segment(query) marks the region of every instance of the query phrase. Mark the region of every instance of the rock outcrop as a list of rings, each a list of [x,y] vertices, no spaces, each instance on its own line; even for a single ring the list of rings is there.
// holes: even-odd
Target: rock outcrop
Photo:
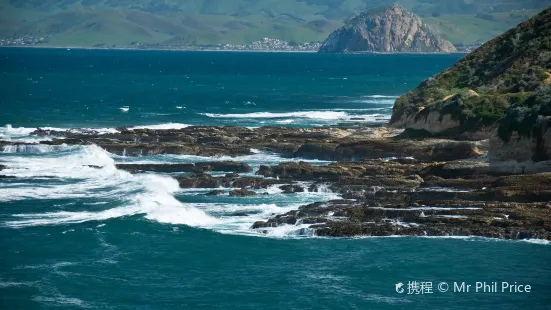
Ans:
[[[551,82],[551,8],[545,10],[531,19],[488,42],[462,59],[449,69],[422,82],[420,86],[396,100],[390,124],[395,127],[411,130],[421,130],[431,135],[450,136],[469,138],[488,138],[497,126],[508,127],[507,123],[500,126],[498,122],[512,106],[530,106],[530,102],[535,102],[545,86]],[[503,122],[511,122],[510,118]]]
[[[443,39],[426,24],[424,24],[418,16],[396,4],[391,6],[378,8],[366,11],[348,21],[346,25],[331,33],[322,45],[319,51],[327,53],[358,52],[370,52],[393,53],[397,52],[412,53],[456,52],[455,47],[448,41]]]
[[[234,161],[221,161],[217,162],[203,162],[192,164],[118,164],[115,166],[119,169],[131,172],[131,173],[148,172],[175,173],[180,172],[202,172],[211,171],[234,172],[252,172],[252,168],[248,164]]]
[[[438,139],[412,140],[396,137],[402,130],[379,128],[313,128],[309,129],[272,127],[250,129],[237,127],[189,127],[175,130],[124,130],[107,134],[89,132],[84,134],[79,131],[49,132],[60,138],[38,143],[27,143],[15,141],[0,141],[0,150],[11,152],[33,152],[71,145],[93,144],[118,150],[127,148],[126,157],[148,154],[148,149],[166,152],[190,152],[194,154],[234,155],[234,161],[213,158],[210,162],[188,163],[118,163],[116,167],[135,173],[145,172],[171,173],[181,188],[204,190],[205,200],[220,195],[236,201],[243,199],[258,199],[271,194],[301,195],[305,192],[327,194],[339,199],[300,206],[295,210],[281,214],[274,213],[251,225],[251,231],[261,234],[281,225],[289,225],[294,234],[341,237],[366,235],[379,236],[397,235],[442,236],[480,236],[511,239],[537,238],[551,240],[551,173],[539,173],[520,175],[523,171],[507,170],[496,171],[484,157],[488,149],[488,140],[475,142]],[[513,131],[503,128],[495,133],[506,139],[510,133],[508,145],[512,148],[518,143],[535,143],[535,150],[524,144],[517,146],[517,157],[532,160],[548,156],[548,143],[547,118],[539,116],[547,114],[546,95],[540,91],[538,101],[526,101],[531,106],[520,116],[511,112]],[[288,157],[305,157],[332,160],[327,165],[307,163],[298,158],[294,161],[285,161],[275,165],[260,165],[254,176],[237,174],[251,172],[252,168],[240,154],[259,152],[256,150],[273,151]],[[12,178],[11,167],[0,165],[0,170],[8,175],[0,178]],[[527,129],[531,138],[517,141],[517,136],[526,134]],[[87,168],[102,169],[100,165],[87,164]],[[210,171],[230,172],[223,176],[218,173],[211,175]],[[43,130],[36,130],[35,135],[48,134]],[[496,153],[491,156],[503,156]]]
[[[507,112],[505,116],[500,120],[498,128],[494,131],[490,140],[490,144],[489,157],[494,171],[514,173],[535,173],[547,171],[551,171],[551,85],[545,85],[536,91],[534,95],[527,99],[526,103],[513,105]]]

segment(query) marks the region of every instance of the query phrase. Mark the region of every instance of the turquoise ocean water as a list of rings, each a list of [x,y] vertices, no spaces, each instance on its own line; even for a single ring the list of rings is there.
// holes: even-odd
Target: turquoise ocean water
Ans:
[[[289,159],[255,150],[253,155],[232,158],[165,155],[132,158],[113,155],[95,146],[26,146],[0,149],[0,163],[8,167],[0,173],[17,178],[0,179],[0,309],[390,309],[549,309],[551,301],[551,248],[546,241],[502,241],[479,238],[378,238],[328,239],[296,234],[303,224],[274,228],[263,236],[249,229],[252,223],[310,202],[339,198],[328,190],[284,195],[276,187],[262,190],[270,194],[244,198],[204,196],[205,190],[181,190],[171,175],[152,174],[134,175],[115,169],[115,162],[193,162],[230,159],[247,162],[256,168],[261,164],[273,165]],[[99,128],[107,133],[118,127],[178,128],[190,125],[291,126],[306,127],[355,122],[383,122],[388,120],[395,97],[417,86],[422,80],[452,65],[460,55],[342,55],[275,53],[214,53],[203,52],[0,49],[0,139],[26,142],[52,138],[28,136],[37,127],[70,128]],[[532,285],[531,293],[498,293],[453,292],[453,282],[475,285],[475,281]],[[408,294],[407,281],[432,282],[433,294]],[[440,292],[437,285],[444,281],[452,287],[446,292]],[[395,284],[402,282],[405,290],[398,294]],[[320,166],[329,162],[310,161]],[[85,165],[100,165],[100,170]]]

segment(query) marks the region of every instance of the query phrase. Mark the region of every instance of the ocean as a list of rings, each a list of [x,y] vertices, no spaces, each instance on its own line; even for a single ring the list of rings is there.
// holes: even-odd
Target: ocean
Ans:
[[[551,302],[551,247],[547,241],[506,241],[482,238],[389,237],[385,238],[323,238],[296,232],[309,225],[290,225],[271,228],[263,235],[251,229],[253,223],[313,202],[340,198],[323,186],[319,191],[284,194],[276,186],[257,191],[264,194],[251,197],[206,196],[207,189],[180,189],[172,174],[132,174],[116,169],[116,163],[189,163],[224,160],[246,162],[254,168],[294,160],[255,149],[252,155],[233,157],[207,157],[184,155],[163,155],[132,157],[114,155],[94,145],[70,146],[27,145],[0,148],[1,175],[16,178],[0,178],[0,309],[341,309],[548,309]],[[354,55],[291,53],[256,53],[0,48],[0,140],[30,142],[55,138],[30,135],[37,127],[112,132],[121,127],[165,129],[198,125],[258,127],[263,126],[311,127],[332,125],[351,126],[360,123],[383,123],[389,120],[394,100],[428,77],[452,65],[461,55]],[[492,283],[531,286],[531,292],[476,292],[476,283]],[[463,284],[472,286],[470,292],[455,290]],[[328,165],[328,161],[306,160],[314,165]],[[423,283],[423,290],[415,290],[414,283]]]

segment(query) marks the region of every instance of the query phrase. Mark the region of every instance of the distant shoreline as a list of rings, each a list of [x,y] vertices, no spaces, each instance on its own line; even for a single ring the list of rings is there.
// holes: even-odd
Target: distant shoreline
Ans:
[[[62,49],[93,50],[118,50],[141,51],[170,51],[193,52],[237,52],[260,53],[318,53],[318,51],[283,50],[229,50],[207,49],[189,49],[167,48],[146,48],[124,47],[111,47],[107,48],[99,47],[66,46],[42,46],[34,45],[32,46],[0,46],[0,48],[19,48],[23,49],[27,48],[42,49]],[[320,53],[323,54],[338,54],[361,55],[366,55],[371,54],[375,55],[379,54],[384,55],[393,55],[397,54],[408,55],[454,55],[458,54],[461,55],[468,54],[468,52],[461,52],[436,52],[432,53],[424,52],[380,52],[359,52],[337,53]]]
[[[206,49],[190,49],[168,48],[146,48],[124,47],[111,47],[107,48],[101,47],[93,47],[71,46],[42,46],[35,45],[31,46],[0,46],[0,48],[28,48],[55,49],[62,49],[93,50],[121,50],[144,51],[175,51],[198,52],[247,52],[270,53],[316,53],[319,51],[281,50],[228,50]]]

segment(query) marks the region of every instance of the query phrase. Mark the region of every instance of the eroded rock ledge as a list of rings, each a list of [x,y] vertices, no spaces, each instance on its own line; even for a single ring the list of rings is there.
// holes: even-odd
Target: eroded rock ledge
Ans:
[[[177,130],[128,130],[120,127],[119,132],[110,134],[36,131],[35,135],[52,135],[58,138],[36,144],[29,144],[0,141],[0,145],[4,150],[27,151],[42,147],[95,144],[111,152],[133,156],[159,154],[179,154],[209,156],[233,156],[233,160],[198,162],[194,164],[118,164],[119,168],[135,173],[145,172],[170,173],[183,188],[213,188],[209,195],[228,194],[235,198],[253,195],[255,190],[276,186],[285,194],[307,191],[332,191],[343,199],[306,205],[296,210],[255,223],[251,228],[261,233],[281,224],[295,227],[298,234],[340,237],[404,235],[429,236],[479,236],[512,239],[537,238],[551,240],[551,173],[494,169],[496,161],[488,161],[489,141],[461,141],[437,139],[412,140],[399,138],[400,130],[377,127],[296,129],[277,127],[251,129],[236,127],[190,127]],[[260,151],[274,152],[296,160],[271,166],[262,166],[254,172],[249,165],[239,161],[239,156],[253,154]],[[326,165],[313,165],[303,162],[302,158],[333,161]],[[228,172],[223,176],[210,176],[209,171]]]

